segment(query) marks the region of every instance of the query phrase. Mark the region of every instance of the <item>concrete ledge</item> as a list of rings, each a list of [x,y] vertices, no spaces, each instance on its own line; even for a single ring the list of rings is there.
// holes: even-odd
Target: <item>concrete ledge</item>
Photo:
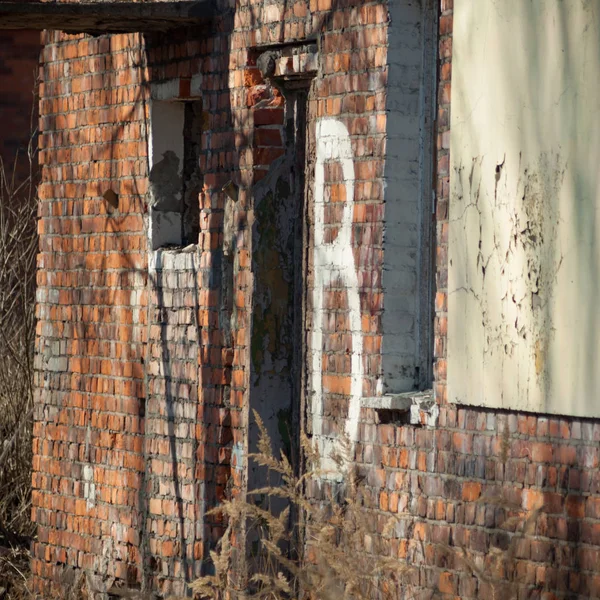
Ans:
[[[439,413],[439,408],[434,397],[433,390],[419,391],[396,394],[387,394],[377,397],[371,397],[363,398],[361,403],[363,408],[369,408],[383,412],[393,412],[408,413],[406,422],[415,425],[436,426]]]
[[[371,408],[375,410],[409,411],[412,403],[412,399],[411,396],[403,394],[393,395],[383,395],[385,396],[362,398],[362,406],[366,408]]]
[[[397,394],[387,394],[377,397],[368,397],[362,399],[362,406],[366,408],[371,408],[377,410],[383,410],[406,411],[410,410],[411,406],[415,404],[420,404],[433,399],[433,390],[426,390],[428,391],[418,392],[416,391]]]

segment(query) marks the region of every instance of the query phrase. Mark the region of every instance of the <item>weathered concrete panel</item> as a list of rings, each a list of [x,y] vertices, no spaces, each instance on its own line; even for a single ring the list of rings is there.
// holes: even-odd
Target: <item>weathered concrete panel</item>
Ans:
[[[431,322],[431,306],[429,300],[421,297],[420,267],[423,256],[430,253],[429,237],[422,234],[423,216],[431,225],[431,182],[427,180],[433,170],[429,164],[433,107],[431,92],[432,72],[435,62],[430,55],[432,44],[425,48],[426,40],[435,12],[429,0],[422,4],[402,1],[389,2],[390,21],[388,28],[388,74],[386,108],[388,116],[386,134],[384,263],[382,273],[382,286],[384,290],[384,310],[382,316],[382,391],[386,393],[404,392],[430,386],[429,356],[422,361],[423,342],[429,339],[429,333],[423,331],[421,321]]]
[[[583,416],[600,416],[598,346],[600,321],[597,315],[600,216],[596,199],[599,187],[600,126],[597,118],[600,56],[598,3],[587,0],[502,0],[456,0],[454,22],[449,263],[448,393],[452,402]]]

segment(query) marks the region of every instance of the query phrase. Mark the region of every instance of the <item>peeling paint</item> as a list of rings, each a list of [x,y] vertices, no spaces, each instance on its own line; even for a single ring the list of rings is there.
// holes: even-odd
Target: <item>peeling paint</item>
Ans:
[[[563,185],[565,165],[559,155],[543,153],[533,164],[524,166],[519,159],[519,172],[515,174],[505,165],[506,159],[492,166],[483,156],[473,158],[466,178],[466,169],[460,165],[455,172],[456,181],[465,183],[465,188],[457,187],[457,196],[464,204],[464,208],[452,222],[452,230],[469,242],[464,259],[467,265],[461,286],[451,289],[451,295],[465,298],[472,319],[470,327],[476,327],[476,314],[480,323],[482,368],[503,370],[514,361],[518,361],[520,370],[532,365],[531,371],[525,378],[536,377],[530,384],[544,389],[550,382],[551,375],[546,358],[554,333],[553,312],[554,288],[563,263],[563,253],[558,235],[561,218],[556,208],[558,204],[549,199],[559,197]],[[493,198],[482,191],[487,169],[491,169],[494,183]],[[502,386],[498,385],[497,392],[490,390],[488,394],[502,393]],[[457,260],[452,252],[452,261]]]
[[[90,510],[95,506],[96,494],[96,487],[94,481],[94,470],[92,465],[87,464],[83,466],[84,497],[87,502],[87,509]]]
[[[157,210],[164,211],[178,211],[180,207],[182,182],[181,184],[180,163],[180,158],[172,151],[168,150],[162,155],[162,159],[153,165],[149,175],[149,179],[151,192],[151,206]]]
[[[597,34],[597,17],[582,0],[547,0],[543,2],[455,0],[453,22],[449,224],[448,243],[448,292],[447,375],[449,400],[461,403],[585,417],[600,417],[600,405],[594,400],[600,390],[600,374],[597,368],[597,341],[600,336],[600,320],[597,316],[600,221],[597,198],[600,188],[600,122],[596,114],[599,94],[600,40]]]

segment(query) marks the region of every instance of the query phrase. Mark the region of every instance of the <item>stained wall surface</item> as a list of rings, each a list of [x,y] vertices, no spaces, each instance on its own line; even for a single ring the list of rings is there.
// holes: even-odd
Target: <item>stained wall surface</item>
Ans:
[[[448,393],[453,402],[589,417],[600,416],[600,405],[595,401],[600,385],[597,365],[599,325],[595,310],[600,252],[597,240],[600,223],[597,208],[600,125],[595,112],[600,88],[596,75],[600,61],[599,18],[595,3],[578,0],[534,2],[455,1],[453,64],[449,273]]]
[[[301,369],[292,354],[311,347],[313,270],[309,270],[302,295],[294,270],[304,268],[302,248],[294,265],[296,215],[308,215],[311,236],[320,228],[324,243],[343,242],[343,260],[354,267],[325,281],[320,359],[309,364],[319,374],[306,380],[308,398],[314,382],[322,389],[324,403],[317,406],[318,436],[332,440],[345,429],[352,395],[352,429],[359,432],[361,394],[373,391],[380,369],[383,188],[386,120],[387,4],[382,2],[244,2],[229,12],[229,2],[209,24],[166,34],[95,36],[46,33],[40,110],[42,133],[38,275],[35,433],[32,513],[39,532],[32,551],[35,592],[49,598],[81,584],[105,592],[115,583],[165,594],[185,594],[186,584],[207,568],[206,558],[224,529],[218,517],[204,515],[227,495],[245,492],[251,472],[247,456],[252,444],[252,408],[261,412],[278,445],[285,446],[292,388]],[[195,100],[202,102],[201,135],[197,159],[201,180],[195,192],[200,232],[193,247],[152,249],[148,241],[151,227],[149,144],[154,86],[177,91],[169,100],[188,101],[196,81]],[[325,140],[337,135],[327,154],[319,154],[324,172],[321,222],[314,222],[315,163],[289,162],[303,148],[293,148],[294,112],[280,90],[262,76],[256,62],[262,46],[303,40],[321,38],[321,54],[310,68],[304,114],[308,154],[319,130]],[[421,11],[399,1],[408,29],[417,28],[407,41],[418,48]],[[294,343],[290,315],[302,312],[305,299],[308,333]],[[309,191],[304,214],[301,190],[305,181]],[[116,206],[104,198],[109,190],[117,196]],[[234,201],[223,191],[231,184],[236,191]],[[350,192],[342,179],[355,182]],[[418,95],[418,78],[410,81]]]
[[[417,173],[422,131],[421,45],[427,47],[422,24],[425,2],[342,0],[257,1],[240,3],[203,27],[166,34],[88,37],[46,34],[41,108],[43,182],[40,188],[36,380],[32,515],[38,527],[32,550],[32,587],[39,598],[65,597],[71,590],[102,598],[114,585],[163,597],[186,594],[186,583],[209,568],[208,553],[223,532],[223,523],[205,510],[256,485],[257,472],[248,458],[256,432],[251,410],[259,410],[280,448],[290,451],[285,425],[291,409],[303,408],[299,426],[329,450],[345,430],[354,436],[353,456],[364,483],[373,530],[364,547],[405,560],[413,567],[405,579],[407,597],[492,598],[492,585],[509,584],[514,598],[588,598],[600,595],[600,425],[597,420],[453,405],[447,395],[448,293],[448,212],[455,200],[450,191],[453,0],[439,2],[438,81],[435,224],[436,236],[434,386],[440,418],[414,426],[363,405],[364,396],[376,395],[385,360],[386,266],[414,266],[418,252]],[[189,247],[149,249],[150,129],[153,85],[170,90],[169,100],[187,101],[195,82],[201,82],[193,98],[202,104],[199,148],[198,243]],[[304,65],[308,80],[283,94],[258,69],[257,56],[272,44],[312,40],[318,38],[319,55]],[[406,303],[407,361],[416,353],[415,300]],[[526,517],[542,504],[545,508],[527,534],[508,529],[512,516]],[[338,491],[336,481],[314,480],[307,489],[317,503]],[[395,279],[406,300],[416,284],[405,269]],[[465,554],[491,575],[485,582],[463,566]],[[301,407],[294,405],[298,355],[302,358]],[[512,543],[516,547],[509,569],[493,563]],[[278,73],[294,73],[302,58],[277,62]],[[400,253],[388,255],[389,227],[395,227]],[[305,171],[297,125],[305,114]],[[299,307],[302,315],[301,341],[292,335]],[[398,520],[390,538],[381,533],[390,516]],[[298,214],[305,234],[297,256]],[[107,189],[119,195],[117,207],[105,201]],[[305,112],[293,97],[305,93]]]

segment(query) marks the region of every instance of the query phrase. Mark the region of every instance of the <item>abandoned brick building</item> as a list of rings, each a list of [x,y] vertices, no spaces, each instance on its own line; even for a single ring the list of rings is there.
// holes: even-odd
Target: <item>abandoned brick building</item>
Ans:
[[[300,431],[305,431],[326,456],[346,432],[379,515],[401,514],[391,550],[416,566],[409,582],[416,597],[485,598],[491,590],[457,560],[463,548],[479,559],[507,546],[506,514],[494,497],[528,512],[543,503],[543,513],[517,547],[513,577],[521,598],[600,598],[600,394],[598,294],[600,255],[598,210],[600,17],[595,0],[223,0],[192,2],[71,2],[0,2],[0,26],[42,29],[40,112],[39,252],[32,517],[39,527],[32,562],[34,590],[42,598],[64,594],[82,572],[98,594],[117,581],[164,596],[185,593],[185,585],[206,570],[208,552],[222,532],[222,523],[205,513],[228,494],[254,488],[257,475],[247,457],[257,440],[252,410],[262,415],[274,440],[295,459]],[[336,476],[312,486],[316,499]]]

